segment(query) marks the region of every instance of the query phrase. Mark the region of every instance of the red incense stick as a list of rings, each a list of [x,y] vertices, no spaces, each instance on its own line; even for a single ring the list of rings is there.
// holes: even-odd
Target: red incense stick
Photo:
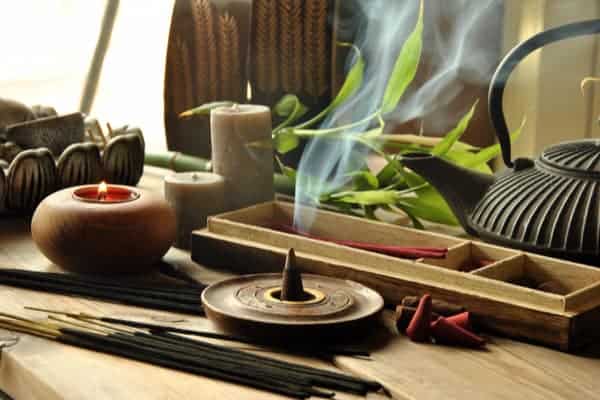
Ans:
[[[402,258],[416,259],[419,258],[444,258],[447,253],[447,248],[417,247],[411,247],[384,245],[357,241],[343,240],[324,238],[300,231],[289,225],[279,224],[272,228],[284,232],[303,236],[309,238],[333,243],[354,248]]]

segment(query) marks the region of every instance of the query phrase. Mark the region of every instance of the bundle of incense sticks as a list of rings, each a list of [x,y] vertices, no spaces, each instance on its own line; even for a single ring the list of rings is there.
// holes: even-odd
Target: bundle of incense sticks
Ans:
[[[401,258],[417,259],[420,258],[445,258],[448,248],[424,247],[410,247],[385,245],[356,241],[334,239],[321,237],[316,235],[303,232],[289,225],[280,224],[272,226],[276,230],[302,236],[312,239],[324,241],[363,250],[369,251]]]
[[[336,394],[329,390],[336,390],[365,395],[371,391],[377,391],[382,388],[379,383],[358,378],[349,375],[282,361],[166,332],[155,332],[140,329],[119,327],[109,324],[71,315],[63,317],[49,316],[47,321],[36,321],[6,313],[0,313],[0,327],[11,330],[34,335],[59,342],[148,363],[243,385],[296,398],[307,398],[311,396],[330,398]]]
[[[264,346],[272,349],[285,351],[287,353],[311,354],[322,355],[343,355],[350,356],[369,357],[370,353],[365,349],[343,345],[337,345],[321,344],[317,345],[313,343],[299,344],[294,343],[286,346],[275,343],[262,341],[246,337],[196,329],[182,328],[165,325],[112,317],[94,315],[87,313],[75,313],[53,310],[45,308],[25,306],[29,310],[62,315],[74,318],[97,321],[134,328],[138,328],[145,329],[153,333],[165,333],[165,332],[209,338],[252,345]]]
[[[163,285],[135,284],[127,284],[121,283],[114,279],[58,273],[30,271],[17,269],[0,269],[0,285],[5,285],[54,293],[86,297],[142,307],[183,313],[200,314],[204,313],[201,302],[201,293],[205,286],[201,284],[188,283],[184,284],[167,286]]]

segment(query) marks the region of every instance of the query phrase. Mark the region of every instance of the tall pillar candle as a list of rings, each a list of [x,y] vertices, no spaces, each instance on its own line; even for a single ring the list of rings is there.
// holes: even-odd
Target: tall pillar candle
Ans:
[[[273,152],[271,134],[271,115],[269,107],[258,105],[235,105],[230,107],[221,107],[211,111],[211,130],[213,171],[225,178],[226,203],[229,209],[236,209],[274,199],[273,172]]]
[[[185,172],[165,176],[164,181],[165,197],[175,212],[176,218],[177,234],[174,246],[180,248],[189,249],[192,231],[206,226],[208,216],[220,213],[225,210],[224,201],[224,179],[219,175],[213,173],[197,172]]]

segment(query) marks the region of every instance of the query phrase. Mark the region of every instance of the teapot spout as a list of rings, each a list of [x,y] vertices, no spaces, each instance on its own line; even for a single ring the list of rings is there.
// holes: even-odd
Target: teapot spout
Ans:
[[[410,153],[402,156],[402,164],[421,176],[440,192],[456,216],[461,225],[468,233],[476,235],[469,222],[469,216],[475,207],[495,180],[494,176],[476,172],[456,165],[427,153]]]

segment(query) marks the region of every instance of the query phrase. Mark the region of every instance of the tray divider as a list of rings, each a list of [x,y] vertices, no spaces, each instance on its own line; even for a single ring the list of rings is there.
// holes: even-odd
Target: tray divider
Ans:
[[[471,271],[470,273],[475,275],[506,282],[516,279],[524,274],[524,268],[525,256],[521,254],[502,259],[486,266]]]
[[[422,258],[415,260],[419,264],[423,264],[436,266],[452,270],[459,271],[466,260],[470,259],[471,255],[471,241],[464,241],[448,248],[448,251],[445,258],[441,259],[436,259]]]
[[[576,311],[593,308],[599,306],[600,306],[600,281],[575,291],[565,296],[565,311]]]

